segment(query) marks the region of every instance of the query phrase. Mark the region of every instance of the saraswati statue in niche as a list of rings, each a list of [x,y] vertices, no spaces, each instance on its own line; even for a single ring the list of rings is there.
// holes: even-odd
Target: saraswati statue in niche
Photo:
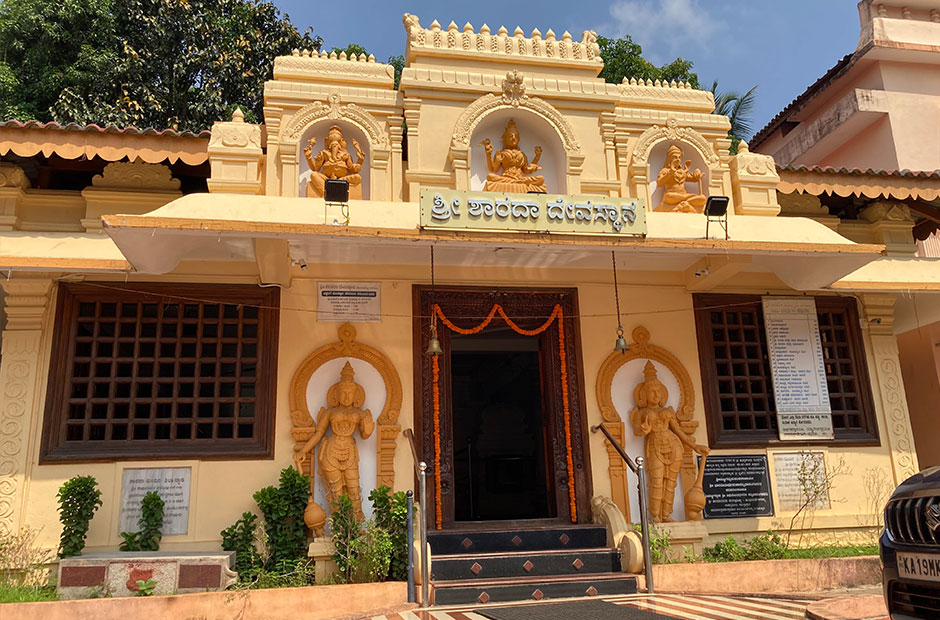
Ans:
[[[360,173],[364,159],[364,154],[358,142],[353,138],[352,143],[358,159],[354,162],[347,150],[347,143],[343,136],[341,128],[336,124],[329,128],[325,141],[325,148],[314,157],[313,148],[316,143],[316,138],[311,138],[303,152],[310,169],[310,178],[307,184],[306,193],[307,197],[324,197],[325,182],[329,179],[337,179],[349,181],[349,199],[362,199],[361,177]]]
[[[682,150],[676,145],[671,145],[668,149],[663,167],[657,175],[657,186],[664,189],[662,202],[656,207],[655,211],[676,211],[686,213],[702,213],[707,199],[702,187],[702,181],[705,174],[699,169],[691,169],[691,160],[682,162]],[[686,183],[698,182],[699,194],[687,192]]]
[[[519,149],[520,135],[514,120],[510,120],[502,136],[504,149],[493,152],[493,146],[488,138],[479,143],[485,148],[487,165],[489,172],[484,187],[484,191],[523,193],[547,193],[544,176],[528,176],[542,168],[538,165],[542,152],[541,146],[535,146],[533,159],[530,164],[526,155]]]

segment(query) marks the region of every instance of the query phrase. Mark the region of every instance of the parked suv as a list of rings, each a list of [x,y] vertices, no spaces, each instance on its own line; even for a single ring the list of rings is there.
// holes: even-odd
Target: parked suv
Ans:
[[[940,619],[940,465],[923,471],[904,481],[891,495],[884,512],[885,527],[880,540],[880,551],[883,567],[884,595],[892,620],[925,619]]]

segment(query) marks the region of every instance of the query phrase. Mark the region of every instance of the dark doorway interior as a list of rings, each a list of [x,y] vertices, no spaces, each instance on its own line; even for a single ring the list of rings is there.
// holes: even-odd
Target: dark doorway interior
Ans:
[[[504,325],[490,327],[477,334],[465,336],[452,334],[450,341],[451,392],[453,397],[453,424],[455,511],[455,521],[479,521],[554,518],[554,497],[550,496],[546,423],[543,415],[542,388],[540,369],[540,338],[520,335]]]

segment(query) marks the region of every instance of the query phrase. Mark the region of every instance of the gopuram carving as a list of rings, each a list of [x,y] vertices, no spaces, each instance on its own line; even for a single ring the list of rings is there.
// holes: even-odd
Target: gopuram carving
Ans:
[[[649,510],[655,522],[674,522],[670,516],[673,511],[674,497],[678,477],[686,447],[706,457],[709,451],[707,447],[695,444],[694,439],[681,428],[674,408],[665,406],[668,400],[668,390],[658,379],[656,367],[648,360],[643,370],[644,380],[634,389],[634,397],[637,407],[632,410],[629,416],[635,435],[646,437],[644,451],[649,484]],[[703,501],[702,506],[691,509],[686,505],[686,517],[690,520],[700,520]],[[694,485],[685,496],[690,499],[697,498]],[[701,488],[701,474],[696,481],[699,493],[704,498]]]
[[[691,170],[691,160],[682,161],[683,153],[678,145],[672,145],[668,149],[663,167],[657,175],[657,186],[663,188],[664,192],[662,202],[656,207],[655,211],[675,211],[687,213],[701,213],[705,205],[707,198],[702,187],[702,181],[704,174],[699,168]],[[698,182],[699,188],[699,193],[689,193],[686,189],[685,184],[691,182]]]
[[[502,136],[504,148],[493,153],[493,146],[488,138],[483,140],[479,145],[485,147],[487,167],[490,172],[487,176],[484,191],[524,193],[535,192],[546,193],[545,180],[543,176],[528,176],[542,168],[538,165],[543,149],[539,146],[535,146],[533,159],[530,164],[526,155],[519,149],[520,135],[514,120],[510,120]]]
[[[361,177],[360,173],[364,159],[364,154],[358,142],[353,138],[352,143],[358,159],[354,162],[347,150],[347,143],[343,136],[341,128],[337,125],[329,127],[323,150],[313,157],[313,148],[316,142],[316,138],[311,138],[303,152],[310,169],[310,178],[307,184],[306,195],[310,197],[323,197],[326,179],[341,179],[349,182],[349,198],[354,199],[362,199]]]
[[[353,380],[354,370],[348,361],[341,370],[341,379],[327,391],[327,407],[321,407],[317,417],[315,432],[305,444],[294,448],[298,450],[294,457],[298,471],[304,471],[304,463],[316,446],[320,444],[317,460],[319,473],[326,487],[327,497],[331,503],[344,493],[350,497],[356,517],[363,520],[359,467],[359,456],[355,436],[357,428],[362,439],[369,439],[375,427],[371,412],[361,407],[365,401],[365,390]],[[331,436],[325,436],[327,429],[333,430]],[[312,495],[308,505],[308,512],[312,511],[309,505],[313,500]],[[316,532],[317,528],[307,523]]]

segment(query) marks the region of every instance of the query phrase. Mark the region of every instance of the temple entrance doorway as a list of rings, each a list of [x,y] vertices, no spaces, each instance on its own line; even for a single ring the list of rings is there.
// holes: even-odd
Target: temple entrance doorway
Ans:
[[[576,295],[574,290],[435,288],[415,286],[414,302],[416,410],[415,428],[420,457],[428,463],[427,516],[431,529],[499,528],[511,523],[521,527],[590,522],[590,475],[587,454]],[[434,315],[442,352],[435,356],[426,354],[430,337],[430,317]]]

